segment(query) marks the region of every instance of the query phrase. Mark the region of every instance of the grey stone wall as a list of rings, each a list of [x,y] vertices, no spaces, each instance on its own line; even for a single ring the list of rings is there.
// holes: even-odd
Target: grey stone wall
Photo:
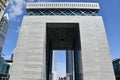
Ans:
[[[45,54],[46,36],[46,23],[79,23],[80,32],[81,44],[82,62],[83,74],[83,80],[115,80],[111,59],[110,55],[104,27],[103,21],[101,16],[25,16],[23,19],[23,21],[19,36],[17,45],[16,50],[14,56],[14,60],[11,73],[10,80],[45,80],[45,67],[46,69],[45,62]]]

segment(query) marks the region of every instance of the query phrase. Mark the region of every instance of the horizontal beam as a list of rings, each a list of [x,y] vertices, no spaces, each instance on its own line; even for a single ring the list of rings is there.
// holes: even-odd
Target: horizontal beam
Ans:
[[[92,9],[99,10],[100,8],[98,3],[89,3],[85,2],[87,3],[75,2],[58,2],[60,3],[56,2],[28,2],[26,8],[27,9]]]

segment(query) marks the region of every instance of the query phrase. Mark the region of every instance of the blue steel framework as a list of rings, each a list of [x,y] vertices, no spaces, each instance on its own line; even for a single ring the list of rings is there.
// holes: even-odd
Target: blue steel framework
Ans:
[[[28,9],[27,11],[27,15],[32,16],[41,16],[52,15],[57,16],[61,15],[66,16],[97,16],[98,12],[98,10],[93,10],[95,9],[91,10],[93,9],[89,10],[91,9],[85,10],[87,9],[83,10],[85,9],[35,9],[37,10],[30,9],[32,10]]]

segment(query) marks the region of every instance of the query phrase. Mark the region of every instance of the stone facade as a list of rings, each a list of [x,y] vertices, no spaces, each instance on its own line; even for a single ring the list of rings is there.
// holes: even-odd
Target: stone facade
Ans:
[[[17,47],[14,56],[14,60],[12,69],[11,74],[10,80],[45,80],[45,75],[46,77],[45,70],[46,72],[45,66],[46,68],[45,61],[46,58],[45,55],[46,33],[46,23],[79,23],[80,32],[81,44],[82,61],[83,75],[83,80],[115,80],[112,64],[109,51],[108,45],[106,37],[105,32],[103,21],[101,16],[94,16],[96,17],[90,16],[47,16],[25,16],[23,19],[22,28],[21,26],[20,34],[18,40]]]
[[[15,52],[13,60],[13,64],[11,70],[10,76],[10,80],[49,80],[48,75],[50,74],[48,69],[46,64],[49,64],[50,62],[47,56],[49,52],[47,44],[48,40],[48,23],[64,23],[62,27],[63,27],[67,26],[65,25],[65,23],[70,24],[71,24],[72,22],[72,29],[77,26],[73,24],[77,23],[77,25],[80,28],[76,28],[79,29],[76,36],[80,38],[81,39],[77,39],[78,43],[76,41],[74,44],[74,48],[79,48],[76,46],[80,45],[80,52],[78,49],[77,52],[80,56],[80,64],[74,64],[75,66],[79,65],[81,66],[79,66],[81,70],[78,71],[75,69],[76,73],[77,72],[77,76],[75,76],[75,80],[115,80],[110,54],[105,31],[104,24],[101,16],[92,15],[95,13],[99,10],[99,6],[98,4],[86,3],[28,3],[27,6],[28,16],[24,16],[21,29],[20,31],[16,49],[15,48]],[[55,11],[58,9],[58,7],[61,13],[57,16]],[[79,11],[80,15],[76,15],[77,13],[76,14],[76,9]],[[63,8],[65,11],[69,8],[69,11],[64,13]],[[49,11],[50,13],[51,14],[47,15],[46,15]],[[87,9],[88,12],[87,12],[83,9]],[[70,12],[70,13],[71,14],[67,15],[66,14]],[[47,10],[47,12],[43,13],[43,12]],[[64,41],[64,38],[60,40]],[[46,74],[47,70],[48,72],[47,76]],[[53,27],[59,27],[57,26],[59,25],[55,26]],[[82,78],[77,78],[80,76]],[[62,48],[61,46],[58,48]],[[72,11],[70,9],[74,11],[71,12]],[[56,10],[51,10],[54,9]],[[66,27],[71,27],[70,26]]]

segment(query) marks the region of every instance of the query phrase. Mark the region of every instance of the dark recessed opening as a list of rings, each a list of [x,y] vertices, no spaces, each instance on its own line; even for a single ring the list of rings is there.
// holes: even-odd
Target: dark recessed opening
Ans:
[[[66,52],[66,77],[69,78],[71,79],[69,80],[81,80],[82,76],[81,65],[81,54],[80,52],[81,48],[80,39],[79,24],[77,23],[47,23],[46,26],[46,33],[47,31],[46,37],[47,35],[46,44],[46,71],[47,79],[45,80],[52,80],[53,76],[54,73],[51,72],[53,72],[52,68],[54,67],[51,65],[55,63],[52,62],[54,58],[53,53],[54,50],[65,50]],[[72,61],[73,63],[70,62]]]

